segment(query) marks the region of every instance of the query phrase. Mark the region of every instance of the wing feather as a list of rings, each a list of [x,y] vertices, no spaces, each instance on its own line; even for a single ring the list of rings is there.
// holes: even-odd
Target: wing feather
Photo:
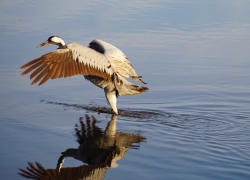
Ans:
[[[45,82],[51,78],[51,72],[49,73],[47,73],[40,82],[39,85],[41,85],[45,83]]]
[[[57,76],[58,78],[62,78],[64,73],[63,74],[65,64],[64,60],[61,64],[60,62],[57,72]],[[64,59],[64,58],[63,57],[63,59]]]
[[[70,77],[68,76],[68,72],[67,63],[66,62],[62,63],[64,64],[62,72],[64,78],[65,77],[66,79],[66,77]]]
[[[28,68],[21,74],[23,75],[32,72],[30,76],[31,80],[34,78],[32,85],[40,81],[39,85],[44,84],[47,80],[51,79],[74,76],[75,75],[91,75],[98,76],[109,81],[110,82],[114,83],[113,74],[115,73],[113,69],[109,68],[111,64],[109,60],[103,55],[85,46],[80,45],[75,43],[69,43],[65,49],[59,49],[46,54],[23,65],[21,68]]]
[[[62,72],[64,67],[64,63],[60,64],[60,65],[58,69],[58,78],[62,78],[63,76],[63,72]]]
[[[47,74],[49,69],[47,66],[46,68],[42,70],[40,74],[36,77],[32,83],[32,85],[36,83],[42,78],[46,75],[46,72]]]
[[[85,69],[87,74],[90,74],[88,66],[84,66]]]
[[[70,69],[69,67],[70,71],[70,77],[73,76],[74,73],[73,68],[73,63],[69,63]]]
[[[131,62],[130,62],[126,56],[121,50],[110,44],[104,41],[98,39],[94,39],[89,45],[89,47],[100,53],[104,54],[110,61],[113,68],[118,73],[125,78],[131,77],[133,80],[146,84],[146,83],[141,80],[141,76],[138,76],[138,75],[134,69]]]
[[[25,68],[33,64],[34,64],[39,61],[39,58],[38,58],[36,59],[35,59],[27,63],[22,66],[21,67],[21,68]]]
[[[47,67],[45,66],[47,65],[43,64],[33,72],[32,73],[30,76],[30,79],[32,79],[40,72]]]
[[[81,65],[81,63],[78,64],[79,73],[80,75],[80,72],[84,71],[84,70]]]
[[[71,69],[72,67],[71,71],[72,69],[72,74],[71,72],[72,76],[75,75],[77,75],[75,67],[75,63],[71,63]]]
[[[77,76],[79,74],[80,74],[79,68],[78,67],[80,66],[76,63],[74,63]]]
[[[42,64],[42,62],[39,61],[37,62],[37,61],[33,61],[34,62],[34,64],[30,64],[31,66],[22,73],[22,75],[28,74],[27,73],[31,72],[33,69],[37,68],[38,66]],[[26,66],[26,67],[28,67]],[[26,64],[25,64],[26,65]]]
[[[57,69],[54,74],[52,78],[50,79],[54,79],[62,77],[61,76],[62,65],[63,65],[61,62],[59,65],[58,63]]]
[[[66,64],[67,74],[68,72],[67,77],[69,77],[71,76],[71,64],[72,63],[68,62]]]
[[[50,73],[51,79],[55,79],[56,77],[56,72],[58,69],[58,65],[60,64],[55,64],[52,68],[52,64],[50,67],[51,67],[51,75]],[[48,74],[49,74],[49,73],[48,72]]]

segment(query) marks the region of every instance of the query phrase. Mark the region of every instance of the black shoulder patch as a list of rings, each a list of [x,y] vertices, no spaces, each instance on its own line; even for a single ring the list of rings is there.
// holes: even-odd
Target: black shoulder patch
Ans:
[[[104,50],[99,44],[95,42],[91,42],[88,47],[102,54],[104,54]]]

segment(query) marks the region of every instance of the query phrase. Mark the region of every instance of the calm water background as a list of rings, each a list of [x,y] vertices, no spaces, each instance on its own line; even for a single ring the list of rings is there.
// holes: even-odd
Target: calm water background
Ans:
[[[56,48],[52,46],[36,49],[35,47],[52,35],[59,35],[64,38],[66,42],[77,42],[87,45],[91,40],[98,38],[106,41],[121,49],[129,58],[139,75],[142,75],[150,90],[146,93],[136,97],[119,97],[118,104],[118,109],[145,112],[146,118],[133,118],[118,116],[117,121],[117,132],[131,133],[138,132],[147,140],[140,143],[140,150],[130,149],[123,158],[117,161],[118,167],[107,169],[104,179],[250,179],[250,20],[250,1],[218,0],[202,1],[198,0],[132,1],[126,1],[122,2],[110,1],[103,2],[98,0],[89,2],[77,1],[34,1],[18,0],[18,1],[0,1],[0,55],[1,59],[0,78],[0,179],[23,179],[18,173],[18,168],[26,168],[28,161],[41,163],[46,170],[55,168],[61,152],[69,148],[78,148],[78,143],[73,135],[75,124],[79,123],[79,118],[87,115],[92,115],[100,121],[99,126],[104,130],[112,116],[108,114],[100,114],[71,107],[49,104],[45,101],[60,102],[79,105],[108,106],[102,90],[97,88],[80,76],[64,79],[51,80],[41,87],[32,86],[28,76],[20,76],[21,71],[19,68],[22,64]],[[63,167],[77,167],[84,163],[67,157]]]

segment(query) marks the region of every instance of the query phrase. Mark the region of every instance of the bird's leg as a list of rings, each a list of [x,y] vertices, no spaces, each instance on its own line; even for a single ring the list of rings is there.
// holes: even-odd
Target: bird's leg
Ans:
[[[114,87],[115,88],[113,84],[110,84],[104,88],[105,95],[108,102],[112,108],[115,114],[118,114],[118,111],[116,105],[117,99],[116,95],[116,91],[114,91]]]

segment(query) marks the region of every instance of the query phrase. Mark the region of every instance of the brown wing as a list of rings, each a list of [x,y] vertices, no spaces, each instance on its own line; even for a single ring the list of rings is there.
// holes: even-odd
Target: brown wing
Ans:
[[[83,61],[79,61],[78,58],[74,59],[73,58],[72,51],[68,49],[58,49],[58,50],[51,52],[31,61],[20,67],[23,68],[28,68],[21,74],[24,75],[32,71],[33,71],[31,75],[30,74],[30,79],[34,79],[32,83],[31,82],[32,85],[40,81],[39,85],[41,85],[51,78],[51,79],[60,78],[64,77],[64,78],[76,75],[93,75],[101,77],[108,80],[109,82],[113,82],[112,75],[104,68],[110,68],[108,67],[101,67],[90,65],[90,64]]]

